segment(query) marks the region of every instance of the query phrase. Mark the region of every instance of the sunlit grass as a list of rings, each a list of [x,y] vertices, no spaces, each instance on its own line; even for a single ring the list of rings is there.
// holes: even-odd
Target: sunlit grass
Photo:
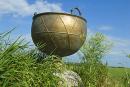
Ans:
[[[53,73],[58,71],[58,72],[62,71],[63,67],[57,65],[58,63],[62,63],[61,58],[60,58],[56,56],[48,56],[45,58],[43,58],[40,62],[36,61],[38,60],[38,53],[39,55],[41,54],[37,52],[37,49],[28,49],[27,51],[28,44],[23,42],[25,40],[22,40],[19,38],[16,40],[12,42],[7,41],[9,42],[8,43],[6,42],[9,32],[7,33],[1,34],[0,46],[1,49],[0,54],[0,87],[57,87],[59,79],[59,78],[54,76]]]
[[[100,60],[101,60],[102,56],[103,58],[110,48],[111,44],[107,43],[105,38],[102,34],[98,33],[90,38],[84,45],[81,50],[84,55],[82,62],[83,63],[70,63],[64,64],[64,63],[59,56],[52,55],[50,56],[43,56],[43,54],[39,52],[37,48],[32,48],[30,49],[29,45],[22,39],[20,37],[14,41],[10,41],[9,34],[13,31],[10,31],[6,33],[0,33],[0,87],[59,87],[59,81],[63,79],[61,79],[55,76],[54,75],[55,72],[61,73],[65,70],[72,70],[78,74],[81,78],[85,87],[129,87],[130,83],[130,69],[124,68],[110,68],[106,66],[108,65],[103,65]],[[61,86],[64,87],[64,84]]]

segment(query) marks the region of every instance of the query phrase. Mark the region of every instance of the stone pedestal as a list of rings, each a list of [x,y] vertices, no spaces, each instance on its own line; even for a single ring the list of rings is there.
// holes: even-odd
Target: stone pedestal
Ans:
[[[83,83],[79,75],[76,73],[72,71],[67,70],[61,73],[54,73],[54,75],[62,79],[63,80],[59,81],[58,85],[59,83],[59,87],[64,87],[65,84],[65,87],[84,87],[83,84]]]

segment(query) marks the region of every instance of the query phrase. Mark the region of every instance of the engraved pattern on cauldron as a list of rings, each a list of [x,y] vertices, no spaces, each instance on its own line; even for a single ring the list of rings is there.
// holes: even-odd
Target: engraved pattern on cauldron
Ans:
[[[76,16],[71,15],[54,13],[49,13],[51,14],[46,14],[40,15],[36,17],[34,17],[32,25],[32,38],[34,43],[37,44],[37,43],[46,44],[46,46],[42,48],[38,48],[43,52],[49,54],[52,52],[57,55],[62,56],[67,56],[72,54],[78,51],[83,44],[86,38],[86,21],[81,18],[80,18]]]

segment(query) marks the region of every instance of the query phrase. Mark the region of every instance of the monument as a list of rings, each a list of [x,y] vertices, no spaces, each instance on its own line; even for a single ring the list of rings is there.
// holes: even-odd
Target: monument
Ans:
[[[87,22],[85,18],[81,17],[81,13],[79,9],[77,8],[75,8],[71,10],[71,13],[64,13],[52,12],[38,13],[40,14],[35,13],[33,17],[32,29],[31,30],[32,39],[34,43],[38,48],[41,52],[45,53],[48,55],[52,54],[57,55],[61,57],[68,56],[73,54],[79,50],[85,41],[86,40],[87,26],[86,24]],[[79,75],[72,71],[67,70],[62,73],[60,73],[54,72],[54,75],[59,77],[60,78],[64,79],[64,83],[68,84],[65,86],[68,87],[83,87],[82,81]],[[79,16],[72,13],[77,10],[79,14]],[[44,44],[46,46],[40,46]],[[61,85],[63,84],[61,80]]]

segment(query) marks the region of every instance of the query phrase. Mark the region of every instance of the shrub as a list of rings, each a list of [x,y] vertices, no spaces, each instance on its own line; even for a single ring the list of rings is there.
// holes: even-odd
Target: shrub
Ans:
[[[88,40],[86,42],[81,49],[81,51],[84,55],[84,57],[82,59],[82,63],[78,64],[76,65],[78,66],[73,66],[72,70],[73,70],[78,73],[81,77],[84,83],[85,87],[100,87],[104,85],[105,84],[106,84],[107,79],[108,75],[108,71],[107,66],[102,64],[101,61],[101,60],[105,55],[107,53],[111,46],[111,43],[108,43],[104,36],[100,33],[97,33]]]

